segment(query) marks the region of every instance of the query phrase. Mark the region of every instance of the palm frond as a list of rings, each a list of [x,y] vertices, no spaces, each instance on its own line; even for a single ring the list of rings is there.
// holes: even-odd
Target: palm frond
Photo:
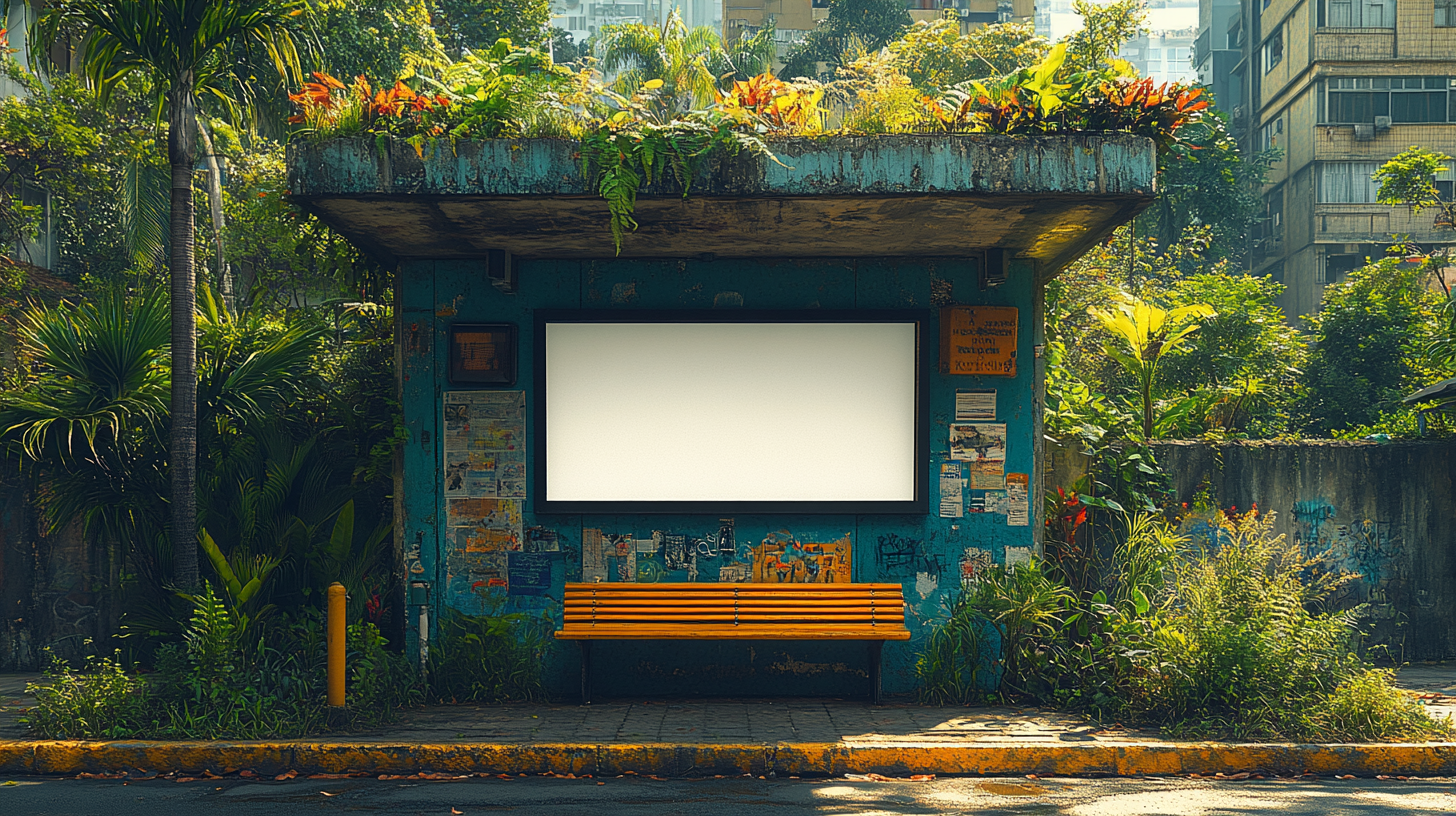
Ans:
[[[117,181],[117,201],[125,246],[135,265],[144,268],[160,264],[165,253],[170,211],[169,188],[169,174],[166,168],[140,157],[134,157],[122,165]]]

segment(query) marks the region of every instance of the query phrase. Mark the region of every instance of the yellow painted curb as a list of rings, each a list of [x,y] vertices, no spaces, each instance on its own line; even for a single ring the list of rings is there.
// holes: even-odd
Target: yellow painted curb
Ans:
[[[138,769],[226,773],[248,768],[258,772],[406,774],[423,771],[469,773],[616,775],[627,771],[664,776],[768,774],[807,776],[853,773],[971,775],[1019,775],[1034,773],[1045,776],[1210,774],[1257,770],[1279,773],[1439,776],[1456,775],[1456,743],[1370,744],[1329,745],[1136,742],[1067,744],[1017,743],[946,744],[942,742],[723,744],[530,744],[466,743],[438,744],[293,741],[279,742],[35,741],[0,741],[0,774],[67,774]]]

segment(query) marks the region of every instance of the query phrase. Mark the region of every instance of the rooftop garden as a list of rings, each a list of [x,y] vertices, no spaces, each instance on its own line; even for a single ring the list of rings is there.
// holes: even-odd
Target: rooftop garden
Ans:
[[[865,53],[839,66],[830,78],[784,80],[767,71],[747,73],[767,61],[753,56],[752,42],[736,60],[720,49],[696,47],[692,33],[675,17],[662,27],[621,26],[601,48],[601,59],[583,58],[578,65],[556,65],[547,52],[502,39],[489,49],[471,52],[440,69],[379,82],[363,75],[346,81],[319,71],[293,95],[295,139],[317,141],[343,137],[373,138],[382,150],[389,140],[403,140],[423,158],[452,149],[458,140],[531,137],[569,138],[580,141],[581,172],[609,205],[611,230],[619,252],[624,235],[636,227],[633,216],[637,195],[646,183],[666,182],[688,196],[699,169],[712,158],[750,152],[778,161],[772,147],[779,138],[887,134],[1047,135],[1080,132],[1118,132],[1151,138],[1162,154],[1184,149],[1179,131],[1201,119],[1207,107],[1201,89],[1144,78],[1101,46],[1072,39],[1044,48],[1023,49],[1009,58],[1031,60],[1023,67],[986,77],[962,78],[955,72],[907,65],[904,49]]]

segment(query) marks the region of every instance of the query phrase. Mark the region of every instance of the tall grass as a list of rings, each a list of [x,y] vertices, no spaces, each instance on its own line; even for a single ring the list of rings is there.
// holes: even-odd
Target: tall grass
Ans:
[[[1082,710],[1099,717],[1162,727],[1172,735],[1245,739],[1347,740],[1417,739],[1453,735],[1451,725],[1431,718],[1417,700],[1395,687],[1393,671],[1372,668],[1359,654],[1361,610],[1325,611],[1330,595],[1354,576],[1330,569],[1324,555],[1310,556],[1273,530],[1272,515],[1225,515],[1209,547],[1194,547],[1155,516],[1132,517],[1099,585],[1072,590],[1064,564],[1034,563],[990,570],[963,590],[945,623],[931,631],[917,664],[923,703],[948,704],[1000,701],[1034,702]]]

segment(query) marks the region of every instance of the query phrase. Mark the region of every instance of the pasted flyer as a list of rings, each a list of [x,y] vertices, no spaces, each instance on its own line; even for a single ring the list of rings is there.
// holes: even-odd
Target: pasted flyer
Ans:
[[[446,498],[525,498],[525,400],[523,391],[453,391],[444,393],[444,490]]]
[[[947,462],[941,464],[940,479],[940,496],[939,515],[943,518],[959,518],[964,516],[964,507],[962,467],[959,462]]]
[[[605,537],[600,529],[592,528],[585,528],[582,532],[582,567],[581,580],[588,583],[606,581],[607,575],[607,558]]]
[[[522,551],[522,501],[511,499],[477,498],[449,498],[446,503],[446,525],[453,548],[467,554]]]
[[[955,418],[956,422],[979,421],[994,421],[996,417],[996,403],[997,393],[996,389],[968,389],[957,391],[955,395]]]
[[[551,580],[553,557],[548,553],[510,552],[508,556],[508,595],[525,596],[539,596],[548,594],[552,584]]]
[[[1008,526],[1029,526],[1029,478],[1028,474],[1011,473],[1006,475],[1006,510]]]
[[[949,426],[949,458],[956,461],[981,462],[1002,462],[1006,459],[1007,443],[1007,425],[1003,423],[954,423]]]
[[[969,488],[976,490],[1002,490],[1004,486],[1004,461],[982,461],[968,462],[966,466],[969,473]]]

